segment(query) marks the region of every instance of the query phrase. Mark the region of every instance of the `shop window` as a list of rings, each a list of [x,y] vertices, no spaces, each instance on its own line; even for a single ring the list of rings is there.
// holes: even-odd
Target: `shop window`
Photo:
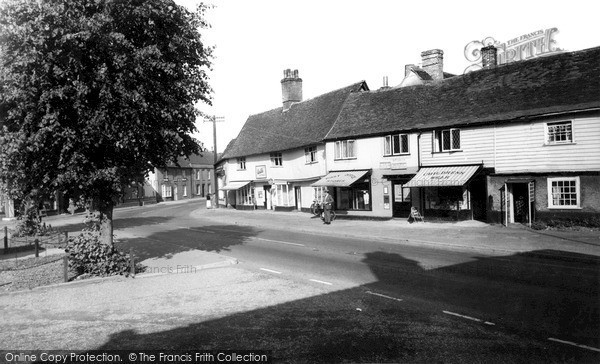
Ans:
[[[312,147],[305,148],[305,154],[306,164],[316,163],[317,161],[317,155],[316,157],[317,150],[316,146],[312,146]]]
[[[460,129],[453,129],[436,130],[434,133],[434,152],[440,152],[457,151],[461,150],[461,146],[460,141],[461,138],[460,133]]]
[[[278,153],[270,153],[270,155],[271,165],[277,167],[282,166],[282,153],[276,152]]]
[[[408,138],[408,134],[398,134],[394,135],[389,135],[384,137],[384,155],[387,156],[404,154],[408,154],[409,152]]]
[[[320,187],[313,187],[313,199],[319,202],[323,202],[324,196],[324,192],[326,188],[327,187],[318,186]]]
[[[335,150],[334,157],[337,161],[337,159],[351,159],[356,158],[355,147],[355,140],[346,140],[342,141],[335,141]]]
[[[293,198],[293,193],[290,193],[290,189],[288,185],[286,184],[278,184],[276,185],[275,186],[275,194],[274,199],[275,205],[280,206],[288,206],[292,205],[289,200]]]
[[[546,123],[546,144],[563,144],[572,143],[573,139],[572,122],[570,121],[564,121],[560,122]]]
[[[369,185],[368,181],[363,183],[356,183],[350,187],[342,187],[337,190],[336,208],[342,210],[371,210],[371,199]]]
[[[239,201],[244,205],[253,205],[254,203],[254,187],[250,185],[246,185],[238,190],[239,197]]]
[[[579,177],[564,177],[562,178],[548,178],[548,208],[555,208],[568,209],[571,208],[580,208],[580,182]]]

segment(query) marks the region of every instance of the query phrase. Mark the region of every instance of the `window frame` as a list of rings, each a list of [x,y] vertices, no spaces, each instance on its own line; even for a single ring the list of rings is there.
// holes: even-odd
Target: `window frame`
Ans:
[[[270,153],[271,167],[282,167],[283,165],[283,160],[282,153],[280,152],[272,152],[274,153]]]
[[[162,194],[162,198],[168,198],[173,197],[173,189],[171,185],[162,184],[161,189]]]
[[[546,122],[544,125],[544,138],[545,136],[544,145],[566,145],[575,143],[573,125],[573,120],[561,120],[563,121]],[[570,140],[564,140],[566,141],[559,140],[550,141],[550,136],[561,135],[560,133],[551,133],[550,130],[551,127],[559,126],[562,124],[568,124],[568,129],[569,127],[568,134]]]
[[[461,128],[449,128],[447,129],[440,129],[434,130],[433,136],[434,152],[439,153],[444,153],[462,151],[461,144]],[[455,140],[455,132],[458,132],[458,148],[454,148]],[[449,148],[445,148],[445,144],[444,135],[448,135]]]
[[[244,157],[239,157],[238,156],[237,161],[238,170],[246,170],[246,158]]]
[[[581,209],[581,187],[580,180],[579,176],[575,177],[548,177],[547,180],[548,204],[548,209]],[[575,182],[575,191],[576,205],[555,205],[554,202],[553,186],[553,182]],[[560,200],[564,198],[565,191],[561,191],[558,199]],[[566,186],[562,186],[563,188]]]
[[[317,147],[315,146],[305,147],[305,164],[311,164],[316,163],[318,162],[317,157]]]
[[[384,136],[384,156],[410,155],[410,139],[409,134],[405,133],[399,133],[397,134],[392,134]],[[395,137],[397,137],[399,146],[398,148],[398,152],[395,151],[396,147]],[[407,140],[403,143],[403,137]],[[403,147],[405,147],[406,151],[403,151]]]
[[[356,159],[356,139],[348,139],[346,140],[335,141],[334,148],[334,160],[343,160]],[[351,150],[352,153],[349,153],[349,148],[347,147],[351,144],[352,145]]]

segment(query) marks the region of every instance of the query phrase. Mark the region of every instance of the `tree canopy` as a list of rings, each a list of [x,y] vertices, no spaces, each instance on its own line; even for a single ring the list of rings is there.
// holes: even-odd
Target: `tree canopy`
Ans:
[[[158,167],[164,166],[181,156],[199,152],[199,145],[190,135],[196,131],[195,122],[200,112],[195,108],[197,102],[212,103],[207,74],[211,67],[212,49],[204,44],[200,32],[209,26],[204,16],[208,6],[201,4],[194,13],[168,0],[5,0],[0,5],[0,180],[12,198],[40,200],[59,190],[94,201],[99,211],[110,212],[121,192],[121,188]]]

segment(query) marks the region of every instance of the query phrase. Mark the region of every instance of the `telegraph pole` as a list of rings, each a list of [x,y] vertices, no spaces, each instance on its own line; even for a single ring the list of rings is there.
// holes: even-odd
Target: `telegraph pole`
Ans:
[[[212,203],[213,203],[214,208],[218,208],[218,191],[216,166],[217,160],[217,151],[216,122],[224,122],[225,118],[222,116],[216,116],[212,115],[209,119],[213,124],[213,151],[214,155],[213,166],[212,192],[212,196],[214,196]]]

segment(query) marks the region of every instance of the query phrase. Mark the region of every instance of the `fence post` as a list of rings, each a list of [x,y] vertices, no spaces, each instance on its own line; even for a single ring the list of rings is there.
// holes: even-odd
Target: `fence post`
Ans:
[[[130,268],[132,277],[133,276],[135,276],[135,265],[133,253],[133,249],[131,248],[130,249],[129,255],[130,257],[130,261],[131,266]]]
[[[8,228],[6,225],[4,228],[4,254],[8,254]]]
[[[64,256],[63,259],[63,278],[64,282],[68,282],[68,256]]]
[[[65,245],[68,244],[68,231],[65,231],[64,234],[64,241]]]
[[[37,239],[34,240],[35,250],[35,257],[38,258],[39,256],[39,240]]]

